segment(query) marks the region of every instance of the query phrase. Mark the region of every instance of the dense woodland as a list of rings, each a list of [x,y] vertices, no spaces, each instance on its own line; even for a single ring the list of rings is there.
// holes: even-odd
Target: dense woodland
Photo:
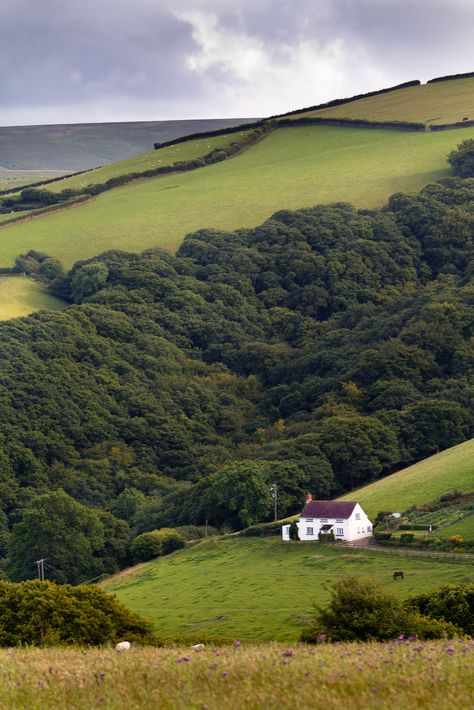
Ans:
[[[33,576],[33,564],[50,540],[57,540],[57,553],[48,549],[51,577],[74,583],[126,563],[131,536],[156,528],[206,524],[235,529],[272,516],[271,483],[279,488],[279,516],[297,512],[308,488],[319,498],[340,494],[473,436],[474,384],[474,180],[455,177],[428,186],[417,196],[394,194],[385,210],[357,211],[347,203],[277,213],[261,226],[230,234],[204,229],[187,237],[175,257],[156,249],[139,255],[112,251],[77,265],[51,282],[53,291],[74,304],[64,312],[44,312],[0,324],[0,453],[1,547],[11,579]],[[81,529],[82,566],[64,560],[64,536]]]

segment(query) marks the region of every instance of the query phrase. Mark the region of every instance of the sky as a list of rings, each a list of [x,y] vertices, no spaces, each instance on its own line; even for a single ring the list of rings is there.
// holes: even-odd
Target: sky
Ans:
[[[474,0],[0,0],[0,126],[11,125],[266,116],[408,81],[474,70]]]

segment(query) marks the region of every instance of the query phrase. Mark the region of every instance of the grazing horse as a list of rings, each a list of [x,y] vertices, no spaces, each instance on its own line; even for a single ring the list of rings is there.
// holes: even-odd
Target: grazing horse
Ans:
[[[403,571],[395,571],[393,574],[393,579],[396,580],[400,578],[400,579],[404,580],[404,575]]]

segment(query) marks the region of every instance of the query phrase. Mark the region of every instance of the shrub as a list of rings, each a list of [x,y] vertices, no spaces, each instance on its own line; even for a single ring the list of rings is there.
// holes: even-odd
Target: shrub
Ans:
[[[299,536],[298,527],[296,521],[292,521],[290,525],[289,532],[290,541],[291,540],[295,540],[295,541],[299,540]]]
[[[51,582],[28,581],[20,583],[0,582],[0,646],[32,645],[43,646],[68,644],[91,645],[104,645],[126,639],[133,642],[150,643],[154,641],[151,623],[129,610],[113,597],[96,586],[79,586],[61,585]]]
[[[451,547],[457,547],[463,544],[464,543],[464,539],[461,535],[457,534],[456,534],[449,536],[447,539],[447,544]]]
[[[448,162],[452,165],[455,174],[464,178],[474,177],[474,139],[469,139],[462,142],[457,149],[451,152],[448,158]]]
[[[459,630],[453,625],[439,620],[432,624],[430,619],[421,615],[417,609],[407,609],[401,600],[372,581],[352,577],[337,582],[333,588],[330,601],[327,607],[315,606],[311,623],[302,631],[301,640],[310,643],[317,643],[322,634],[330,641],[380,641],[392,639],[402,634],[406,636],[417,635],[421,638],[438,638],[446,636],[455,637]]]
[[[374,539],[377,541],[385,541],[390,540],[392,536],[392,532],[374,532]]]
[[[412,533],[402,533],[400,536],[400,542],[403,544],[408,544],[414,541],[415,535]]]
[[[451,623],[457,627],[464,633],[470,636],[474,636],[474,582],[462,585],[449,584],[429,592],[415,596],[406,601],[406,606],[408,610],[417,612],[426,617]]]
[[[130,547],[132,558],[135,563],[148,561],[162,555],[168,554],[185,546],[186,539],[182,533],[172,528],[161,528],[163,529],[143,533],[134,538]]]

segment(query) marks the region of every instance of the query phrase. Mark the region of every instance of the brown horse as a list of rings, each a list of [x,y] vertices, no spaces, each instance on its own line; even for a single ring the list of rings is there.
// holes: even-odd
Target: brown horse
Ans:
[[[404,580],[404,575],[403,571],[395,571],[393,574],[393,579],[395,580],[400,579]]]

